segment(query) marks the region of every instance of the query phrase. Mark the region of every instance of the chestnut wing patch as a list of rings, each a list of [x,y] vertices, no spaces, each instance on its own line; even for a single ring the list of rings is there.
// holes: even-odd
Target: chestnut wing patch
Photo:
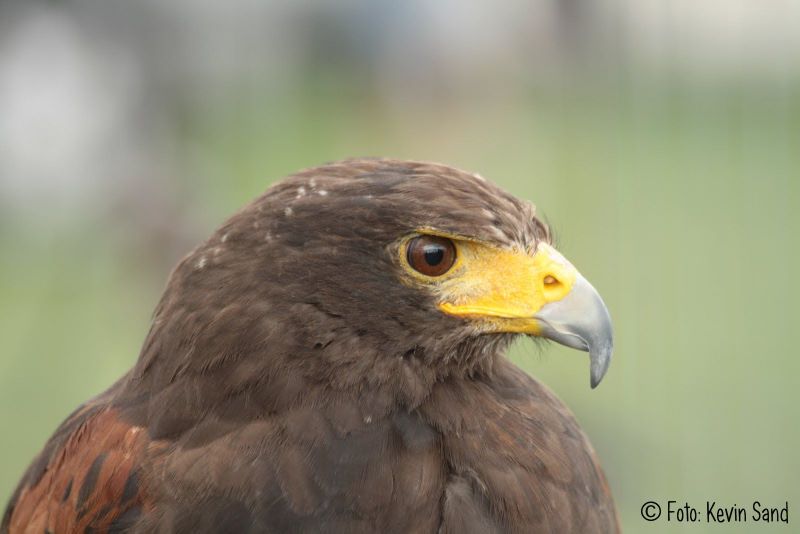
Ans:
[[[136,523],[144,503],[140,469],[149,441],[146,431],[121,420],[116,410],[108,407],[88,406],[79,410],[68,419],[50,441],[24,477],[7,511],[0,532],[12,534],[24,532],[44,533],[102,531],[107,532],[120,532]]]

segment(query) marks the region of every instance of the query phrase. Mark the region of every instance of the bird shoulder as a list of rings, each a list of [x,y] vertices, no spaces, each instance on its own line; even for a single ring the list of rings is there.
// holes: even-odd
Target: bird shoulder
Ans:
[[[90,530],[119,531],[134,524],[145,501],[141,484],[140,465],[149,443],[147,432],[122,420],[114,407],[90,402],[78,409],[64,421],[23,477],[6,511],[0,530],[2,534],[11,534],[25,532],[81,532]]]

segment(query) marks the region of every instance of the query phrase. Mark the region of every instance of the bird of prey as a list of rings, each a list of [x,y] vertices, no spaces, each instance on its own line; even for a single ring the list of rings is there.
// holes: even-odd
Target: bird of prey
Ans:
[[[22,478],[3,517],[0,533],[124,532],[517,533],[617,532],[619,528],[612,496],[593,449],[569,410],[545,387],[504,358],[507,347],[518,335],[539,336],[589,352],[591,387],[597,386],[606,371],[612,352],[611,321],[602,299],[585,278],[552,245],[550,232],[529,203],[519,200],[481,177],[439,164],[381,159],[353,159],[305,170],[280,181],[226,222],[172,271],[136,365],[108,390],[76,409],[56,431]]]

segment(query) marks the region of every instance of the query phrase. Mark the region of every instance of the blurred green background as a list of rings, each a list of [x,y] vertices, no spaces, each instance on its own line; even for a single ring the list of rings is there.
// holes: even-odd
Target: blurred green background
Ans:
[[[510,357],[553,389],[576,412],[601,457],[628,532],[796,531],[800,522],[800,367],[796,347],[800,213],[800,5],[783,1],[636,2],[632,0],[488,3],[297,2],[9,1],[0,4],[0,429],[0,503],[5,503],[22,472],[58,423],[78,404],[105,388],[134,363],[170,267],[230,214],[285,174],[330,160],[363,155],[432,160],[478,172],[517,195],[534,201],[556,230],[558,246],[602,293],[615,319],[616,351],[609,375],[596,391],[588,389],[588,361],[583,354],[550,345],[542,351],[526,340],[515,346]],[[638,513],[644,501],[672,499],[704,510],[706,500],[749,506],[754,499],[775,506],[789,502],[790,525],[646,523]]]

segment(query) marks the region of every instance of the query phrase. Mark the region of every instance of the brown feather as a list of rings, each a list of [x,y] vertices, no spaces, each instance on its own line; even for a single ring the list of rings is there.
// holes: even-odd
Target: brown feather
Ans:
[[[27,479],[16,497],[8,525],[9,532],[82,532],[88,529],[99,531],[108,530],[121,525],[119,519],[127,514],[131,518],[145,503],[140,478],[140,465],[148,444],[145,430],[120,421],[117,411],[111,408],[93,408],[77,413],[64,424],[74,428],[50,455],[41,474]]]

